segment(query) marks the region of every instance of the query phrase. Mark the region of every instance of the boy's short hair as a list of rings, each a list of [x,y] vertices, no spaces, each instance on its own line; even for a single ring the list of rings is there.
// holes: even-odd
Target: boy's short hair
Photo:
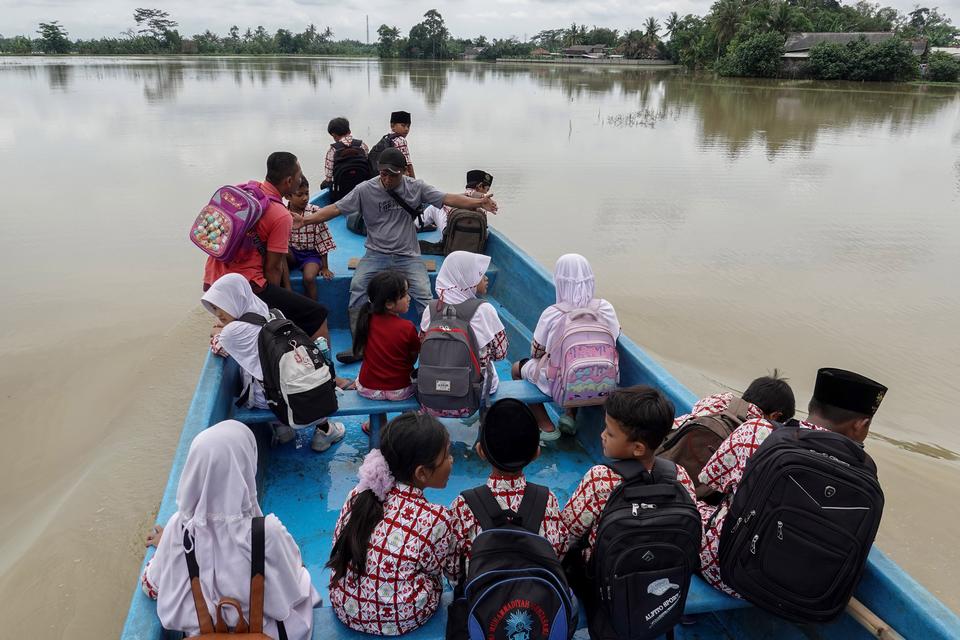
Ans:
[[[675,412],[673,403],[658,390],[646,385],[638,385],[612,391],[604,403],[605,413],[615,419],[621,424],[630,440],[642,442],[651,452],[659,446],[672,428]]]
[[[780,420],[785,421],[792,419],[795,415],[796,405],[795,397],[792,389],[787,382],[786,378],[780,377],[778,370],[774,369],[770,376],[764,376],[753,380],[742,396],[742,399],[757,406],[766,416],[778,411],[782,413]]]
[[[296,173],[298,160],[294,154],[287,152],[280,151],[269,154],[267,161],[267,165],[266,180],[274,185],[279,185],[286,178],[292,176]]]
[[[298,189],[299,189],[309,188],[309,182],[305,174],[303,175],[302,175],[300,183]]]
[[[497,469],[510,473],[518,472],[535,459],[539,448],[539,436],[540,432],[535,416],[524,402],[514,398],[503,398],[491,405],[480,425],[478,439],[488,462]]]
[[[335,117],[329,121],[327,130],[329,135],[334,135],[345,136],[351,132],[349,121],[343,117]]]

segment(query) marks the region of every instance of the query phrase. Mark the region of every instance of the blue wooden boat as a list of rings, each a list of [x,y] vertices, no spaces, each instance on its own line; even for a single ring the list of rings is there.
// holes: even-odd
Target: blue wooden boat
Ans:
[[[299,543],[305,563],[326,604],[329,573],[323,566],[329,554],[335,520],[347,494],[356,485],[356,471],[370,444],[359,426],[366,416],[399,411],[396,403],[375,403],[348,393],[341,400],[340,414],[347,427],[347,438],[322,455],[309,449],[310,430],[300,431],[295,445],[260,449],[259,497],[264,513],[275,512]],[[677,626],[676,637],[690,639],[762,638],[783,640],[821,638],[875,638],[848,614],[828,625],[798,625],[781,620],[742,601],[721,594],[695,577],[685,609],[690,623]],[[875,547],[856,597],[904,637],[927,640],[960,638],[960,619]],[[512,361],[527,353],[533,329],[541,311],[555,300],[550,274],[504,236],[493,230],[486,250],[492,258],[488,299],[494,304],[507,328]],[[176,489],[191,441],[202,429],[232,416],[253,425],[269,419],[268,412],[235,410],[232,399],[238,389],[239,373],[236,363],[208,354],[186,418],[157,518],[162,525],[176,509]],[[542,456],[527,469],[529,479],[552,487],[563,505],[587,468],[601,459],[600,440],[601,411],[595,407],[579,412],[579,434],[544,446]],[[347,231],[341,217],[329,224],[339,246],[330,261],[337,278],[318,284],[322,301],[329,306],[334,350],[349,344],[346,310],[350,276],[347,259],[363,254],[363,239]],[[646,383],[662,389],[682,413],[688,411],[697,398],[625,335],[619,340],[623,385]],[[461,490],[483,483],[489,470],[471,451],[476,429],[450,420],[455,463],[447,489],[428,491],[428,499],[448,505]],[[174,636],[161,629],[154,604],[136,585],[122,634],[123,640],[156,640]],[[343,627],[328,605],[315,609],[315,639],[331,640],[370,638]],[[499,371],[502,382],[498,395],[537,401],[543,396],[529,383],[510,381],[509,362],[501,362]],[[428,624],[405,637],[420,639],[443,638],[445,615],[443,607]],[[354,377],[358,365],[339,367],[338,374]],[[322,206],[329,200],[326,192],[319,193],[312,202]],[[587,639],[587,631],[581,627],[576,638]]]

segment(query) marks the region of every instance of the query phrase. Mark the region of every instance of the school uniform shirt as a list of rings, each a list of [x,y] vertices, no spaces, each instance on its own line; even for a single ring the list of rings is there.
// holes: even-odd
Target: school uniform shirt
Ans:
[[[481,530],[474,514],[462,496],[458,496],[451,505],[452,525],[453,534],[445,571],[452,582],[458,581],[461,577],[461,557],[466,557],[468,567],[473,541]],[[518,511],[528,482],[522,473],[518,476],[506,476],[494,470],[486,482],[486,486],[490,489],[502,508]],[[559,558],[563,557],[567,547],[567,532],[560,518],[559,506],[555,495],[550,490],[544,517],[539,532],[553,547]]]
[[[423,224],[426,225],[433,223],[437,226],[437,230],[442,234],[447,224],[448,215],[455,208],[445,205],[439,208],[431,205],[425,208],[423,214]],[[470,197],[479,198],[485,195],[473,189],[465,189],[464,195]],[[484,214],[489,213],[482,209],[481,210]]]
[[[702,503],[698,504],[703,524],[703,539],[701,547],[701,575],[707,583],[732,596],[741,597],[722,582],[719,566],[719,543],[725,519],[734,495],[742,479],[747,462],[763,442],[773,431],[772,425],[762,417],[746,421],[724,440],[705,465],[699,476],[700,482],[727,495],[717,507]],[[809,429],[826,430],[820,426],[801,420],[798,426]]]
[[[408,165],[413,165],[409,149],[409,145],[406,136],[401,136],[399,135],[393,138],[392,143],[393,147],[399,149],[403,155]]]
[[[331,603],[337,616],[344,624],[357,631],[379,635],[397,635],[409,632],[422,626],[437,610],[443,589],[441,580],[443,565],[449,552],[450,516],[445,507],[427,502],[422,490],[400,482],[385,496],[383,520],[376,525],[369,541],[366,559],[366,573],[361,577],[351,570],[338,581],[331,580],[329,587]],[[353,497],[358,492],[355,488],[348,497],[337,521],[334,538],[339,538],[350,516]]]
[[[673,429],[677,429],[688,419],[723,413],[736,396],[730,392],[725,392],[707,396],[698,400],[689,413],[680,416],[674,419]],[[748,419],[755,419],[762,418],[763,414],[761,409],[755,405],[748,403]]]
[[[207,288],[226,273],[239,273],[260,290],[266,285],[263,269],[264,258],[253,243],[247,243],[251,246],[241,247],[230,262],[223,262],[208,256],[205,267],[203,282]],[[271,199],[269,205],[255,226],[255,231],[258,243],[265,247],[266,251],[273,253],[286,254],[289,248],[292,226],[292,218],[285,206],[277,201]],[[265,181],[259,184],[265,194],[280,199],[280,194],[274,185]]]
[[[290,247],[302,251],[314,251],[322,255],[329,253],[336,249],[336,245],[326,223],[321,222],[316,224],[304,226],[291,232]],[[317,212],[320,208],[315,205],[307,204],[302,215],[308,216]]]
[[[337,143],[332,143],[328,148],[326,153],[324,162],[325,176],[325,182],[333,182],[334,158],[336,150],[333,145]],[[348,134],[340,139],[343,144],[348,147],[351,145],[354,139],[352,135]],[[370,152],[366,143],[361,143],[361,147],[366,155]]]
[[[358,378],[360,385],[367,389],[385,391],[400,390],[410,386],[412,371],[417,360],[421,344],[417,330],[410,321],[391,313],[380,314],[374,313],[370,315],[370,324],[363,360]]]
[[[604,465],[596,465],[588,471],[561,512],[561,521],[567,529],[570,546],[589,531],[588,544],[583,551],[583,561],[590,561],[596,541],[599,518],[611,494],[623,482],[623,477],[612,469]],[[695,486],[683,467],[677,465],[677,480],[686,489],[694,504],[696,504]]]

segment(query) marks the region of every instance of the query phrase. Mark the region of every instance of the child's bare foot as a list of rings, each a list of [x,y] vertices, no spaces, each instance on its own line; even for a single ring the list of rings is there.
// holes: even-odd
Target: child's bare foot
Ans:
[[[335,381],[336,386],[342,390],[351,390],[356,388],[355,384],[355,380],[347,379],[348,378],[337,377]]]

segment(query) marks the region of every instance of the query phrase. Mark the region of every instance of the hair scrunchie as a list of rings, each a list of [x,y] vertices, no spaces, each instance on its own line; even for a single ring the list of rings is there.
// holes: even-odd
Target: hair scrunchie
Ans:
[[[359,482],[357,486],[358,491],[371,490],[382,503],[391,489],[395,486],[396,482],[385,459],[379,449],[372,449],[365,457],[358,471]]]

